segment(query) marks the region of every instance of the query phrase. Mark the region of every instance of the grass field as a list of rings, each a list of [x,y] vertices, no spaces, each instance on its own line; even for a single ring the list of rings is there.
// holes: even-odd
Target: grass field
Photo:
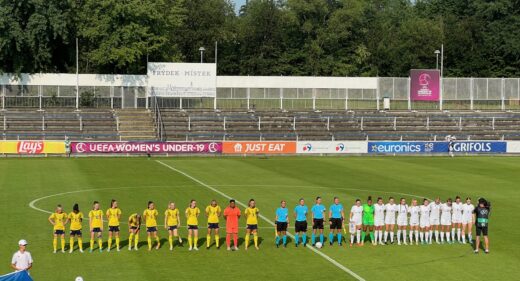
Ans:
[[[200,231],[199,252],[189,252],[186,246],[168,250],[166,231],[161,227],[159,232],[163,245],[159,251],[146,251],[144,232],[141,233],[141,249],[137,252],[124,250],[120,252],[52,254],[52,229],[47,220],[48,214],[30,207],[29,203],[34,201],[34,207],[46,211],[52,211],[56,204],[63,204],[67,213],[76,201],[86,215],[93,200],[100,200],[104,211],[112,198],[117,199],[123,212],[124,222],[130,213],[143,211],[148,200],[155,201],[162,216],[168,200],[174,200],[183,212],[191,198],[197,199],[202,210],[214,197],[225,207],[227,199],[210,187],[243,202],[255,197],[261,213],[272,221],[280,200],[285,198],[291,211],[300,197],[305,197],[310,207],[314,196],[323,196],[326,207],[331,204],[333,196],[338,196],[348,211],[356,197],[365,200],[367,196],[418,198],[439,196],[443,199],[457,195],[475,198],[483,196],[494,204],[490,222],[491,255],[473,255],[471,245],[387,246],[369,246],[349,248],[345,242],[342,246],[324,247],[321,252],[366,280],[511,280],[519,273],[520,251],[518,239],[520,232],[518,211],[515,207],[520,197],[520,158],[494,157],[427,158],[423,157],[322,157],[236,158],[93,158],[71,159],[0,159],[1,212],[3,219],[0,243],[0,259],[5,265],[0,272],[7,274],[12,254],[17,250],[17,240],[27,238],[35,263],[31,273],[35,280],[67,281],[81,275],[87,280],[235,280],[355,280],[353,277],[317,253],[302,247],[295,248],[291,240],[287,249],[274,247],[274,231],[266,220],[260,220],[261,250],[243,251],[243,240],[239,252],[228,252],[224,248],[207,250],[202,245],[205,241],[205,228]],[[126,246],[127,226],[122,224],[122,244]],[[180,234],[186,238],[186,231],[184,227]],[[206,225],[204,217],[198,226]]]

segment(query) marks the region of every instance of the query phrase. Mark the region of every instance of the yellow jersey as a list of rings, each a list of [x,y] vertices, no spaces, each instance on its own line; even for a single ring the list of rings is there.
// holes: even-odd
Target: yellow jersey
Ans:
[[[158,212],[156,209],[150,210],[152,209],[147,209],[143,212],[143,216],[145,221],[146,227],[157,227],[157,222]]]
[[[210,205],[206,207],[206,212],[208,216],[208,223],[219,223],[219,216],[221,213],[221,209],[218,205],[214,207]]]
[[[83,213],[79,212],[77,213],[71,212],[68,217],[70,221],[70,230],[73,231],[80,230],[82,229],[82,225]]]
[[[198,207],[192,208],[188,207],[185,212],[187,217],[187,225],[194,225],[194,226],[198,225],[198,220],[197,216],[200,214],[200,210]]]
[[[118,208],[109,208],[106,213],[106,215],[108,219],[108,225],[111,226],[119,226],[119,218],[121,214],[121,210]]]
[[[165,212],[165,216],[167,219],[167,226],[176,226],[179,224],[178,219],[179,211],[176,207],[175,209],[167,209]]]
[[[67,218],[67,214],[63,212],[61,213],[52,213],[50,217],[49,218],[54,221],[54,225],[53,229],[56,230],[65,230],[65,223]]]
[[[140,222],[137,218],[137,213],[132,214],[129,218],[129,226],[132,227],[138,227],[140,226]]]
[[[90,224],[92,228],[101,228],[103,223],[102,219],[103,215],[103,211],[101,210],[91,210],[89,213]]]
[[[246,224],[250,225],[254,225],[258,224],[258,220],[257,216],[259,211],[259,209],[255,207],[253,208],[247,207],[249,208],[246,208],[244,213],[247,220],[246,219]]]

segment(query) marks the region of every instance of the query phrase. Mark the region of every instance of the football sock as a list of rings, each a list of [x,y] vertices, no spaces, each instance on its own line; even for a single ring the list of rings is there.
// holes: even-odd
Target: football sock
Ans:
[[[249,242],[250,238],[250,234],[246,234],[245,237],[245,248],[248,248],[249,244],[250,240]]]

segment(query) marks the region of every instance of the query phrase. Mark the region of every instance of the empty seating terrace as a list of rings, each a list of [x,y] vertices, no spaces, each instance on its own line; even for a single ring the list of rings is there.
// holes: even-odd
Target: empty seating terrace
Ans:
[[[44,111],[37,111],[33,109],[10,109],[6,111],[0,111],[0,130],[2,139],[7,140],[63,140],[66,136],[72,140],[119,140],[119,136],[116,119],[112,111],[103,109],[83,109],[77,112],[70,109],[48,109]]]
[[[520,114],[509,112],[420,112],[398,111],[385,112],[371,111],[325,111],[321,112],[309,111],[231,111],[217,112],[205,110],[185,110],[161,109],[161,113],[166,136],[168,140],[298,140],[303,141],[324,140],[442,140],[447,135],[455,136],[459,139],[482,140],[520,139]]]

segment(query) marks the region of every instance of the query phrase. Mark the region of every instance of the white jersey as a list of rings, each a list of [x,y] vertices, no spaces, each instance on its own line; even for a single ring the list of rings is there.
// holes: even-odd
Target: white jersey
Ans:
[[[441,205],[440,203],[438,204],[434,202],[433,202],[429,204],[430,212],[430,225],[440,225],[440,213]]]
[[[26,270],[33,262],[31,254],[27,251],[23,252],[18,251],[13,255],[12,260],[12,264],[18,268],[21,269],[16,271]]]
[[[429,227],[430,225],[430,206],[421,205],[420,208],[420,227],[422,228]]]
[[[353,221],[355,225],[361,225],[362,223],[362,219],[363,207],[361,206],[354,205],[351,209],[352,216],[351,221]]]
[[[410,226],[415,226],[419,225],[419,217],[420,207],[418,206],[412,206],[409,208],[410,218]]]
[[[374,225],[377,226],[384,226],[384,219],[385,205],[374,204]]]
[[[408,222],[408,207],[405,203],[405,205],[399,204],[401,205],[397,205],[397,225],[400,226],[407,226]]]
[[[441,225],[447,226],[451,225],[452,216],[451,213],[452,207],[447,204],[448,203],[443,203],[441,206]]]
[[[465,203],[467,204],[463,204],[462,211],[463,211],[462,218],[462,223],[465,224],[471,224],[473,219],[472,216],[475,207],[473,204],[469,204]]]
[[[452,204],[452,222],[455,223],[462,223],[462,203],[456,203],[456,202]]]
[[[385,218],[385,224],[390,225],[394,225],[396,222],[396,218],[397,206],[398,205],[394,204],[387,203],[385,206],[386,213]]]

